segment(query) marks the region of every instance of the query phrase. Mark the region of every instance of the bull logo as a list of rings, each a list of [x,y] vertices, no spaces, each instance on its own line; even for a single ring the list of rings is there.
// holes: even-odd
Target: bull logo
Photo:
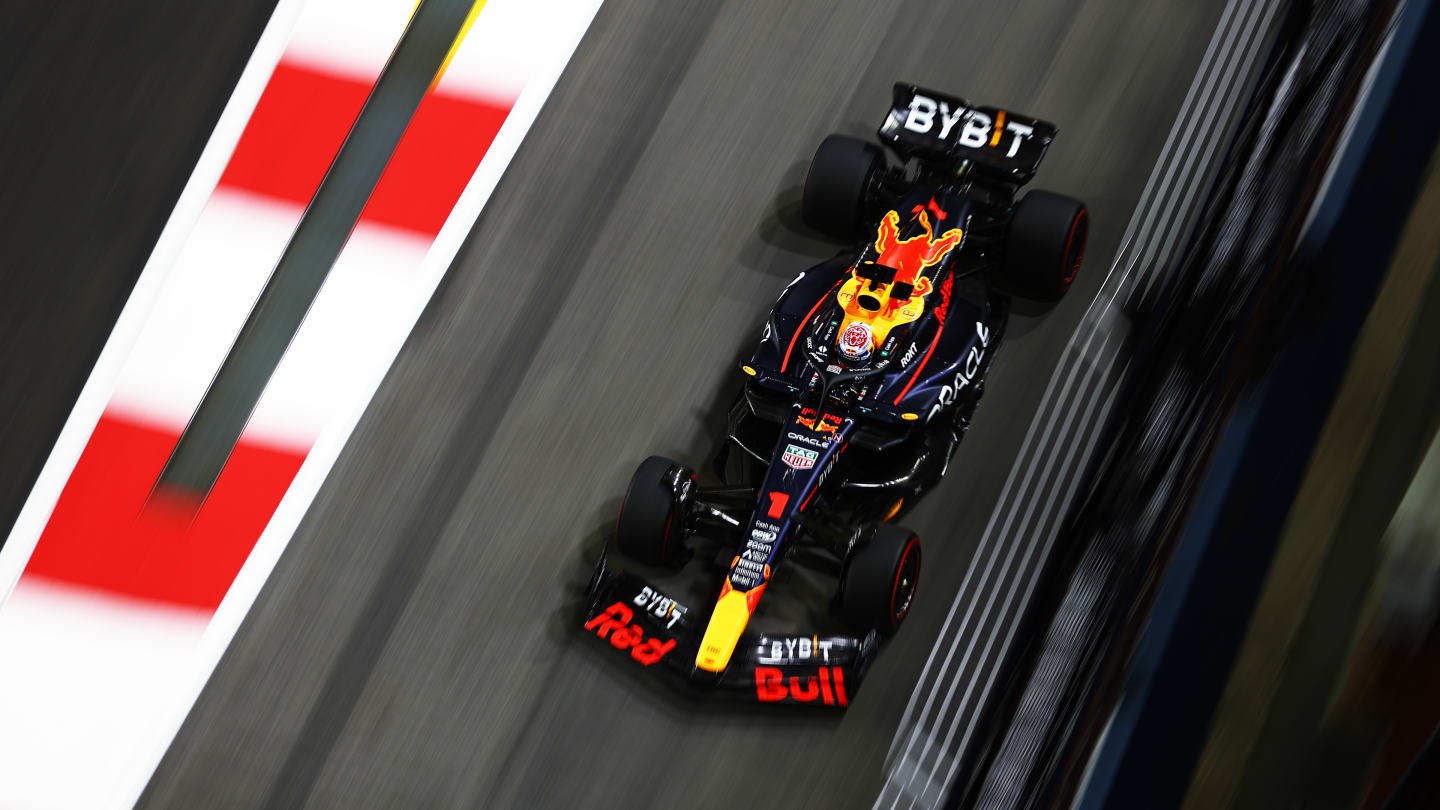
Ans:
[[[876,259],[865,268],[853,268],[851,277],[837,294],[837,300],[846,313],[845,329],[858,322],[868,324],[874,344],[879,346],[895,326],[916,321],[924,311],[925,298],[934,288],[932,278],[923,274],[926,269],[939,263],[962,242],[963,234],[961,228],[952,228],[936,237],[931,215],[938,224],[946,219],[946,215],[933,198],[926,204],[911,208],[912,221],[918,222],[921,232],[905,239],[900,238],[900,212],[895,210],[888,211],[880,222],[874,244]]]
[[[816,418],[817,414],[814,408],[803,408],[801,415],[797,417],[797,423],[808,428],[817,433],[832,433],[836,432],[841,422],[841,418],[833,414],[827,414],[817,423]]]
[[[926,206],[914,206],[912,216],[919,222],[922,232],[908,239],[899,238],[899,211],[888,211],[879,226],[875,246],[878,256],[875,263],[896,269],[895,282],[914,286],[914,295],[924,297],[931,289],[930,280],[920,276],[924,269],[936,264],[961,242],[963,235],[961,228],[952,228],[936,239],[927,213],[935,213],[938,222],[944,219],[945,214],[932,198]]]

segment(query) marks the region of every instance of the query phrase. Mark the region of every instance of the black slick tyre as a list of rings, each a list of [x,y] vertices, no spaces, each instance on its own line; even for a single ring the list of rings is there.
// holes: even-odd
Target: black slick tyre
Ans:
[[[672,565],[684,558],[680,555],[683,534],[672,491],[666,480],[667,473],[678,463],[664,457],[651,456],[641,463],[632,477],[622,502],[616,523],[616,543],[621,552],[637,561],[653,564]]]
[[[1083,258],[1088,232],[1089,214],[1083,202],[1066,196],[1041,190],[1029,192],[1015,207],[1007,233],[1001,285],[1015,294],[1035,300],[1047,302],[1058,301],[1068,290],[1077,274]]]
[[[921,552],[919,539],[913,532],[900,526],[884,524],[877,526],[869,538],[850,553],[842,573],[839,603],[842,615],[853,626],[861,632],[876,629],[884,633],[893,633],[899,628],[912,605],[920,572]]]
[[[884,166],[883,153],[875,145],[850,137],[833,134],[823,140],[812,158],[804,184],[802,200],[802,218],[808,226],[835,237],[852,240],[859,232],[866,210],[866,195],[872,180]]]

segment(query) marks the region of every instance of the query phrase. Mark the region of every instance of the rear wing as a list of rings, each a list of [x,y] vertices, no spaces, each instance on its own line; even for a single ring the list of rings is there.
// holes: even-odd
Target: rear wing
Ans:
[[[972,105],[963,99],[912,85],[896,83],[890,114],[878,130],[879,139],[905,158],[913,156],[928,160],[970,161],[983,173],[1022,185],[1032,179],[1058,129],[1053,124],[1004,109]]]

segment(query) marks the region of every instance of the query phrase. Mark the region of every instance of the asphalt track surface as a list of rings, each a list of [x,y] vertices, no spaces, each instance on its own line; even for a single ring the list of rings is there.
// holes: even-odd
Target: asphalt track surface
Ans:
[[[1224,5],[1216,0],[979,3],[608,0],[142,799],[143,807],[594,807],[869,807],[883,782],[882,763],[902,712],[1062,348],[1100,283]],[[904,630],[886,646],[853,706],[843,716],[688,702],[578,630],[578,597],[634,464],[652,452],[699,463],[713,450],[738,379],[735,362],[756,341],[766,307],[794,274],[838,249],[798,224],[799,188],[811,150],[831,130],[866,136],[881,121],[898,78],[1056,121],[1061,131],[1035,184],[1087,200],[1093,227],[1086,268],[1068,299],[1049,313],[1025,306],[1013,317],[971,431],[943,485],[905,520],[926,542],[921,591]],[[812,581],[782,568],[769,596],[804,592]],[[685,592],[718,586],[718,576],[692,568]]]

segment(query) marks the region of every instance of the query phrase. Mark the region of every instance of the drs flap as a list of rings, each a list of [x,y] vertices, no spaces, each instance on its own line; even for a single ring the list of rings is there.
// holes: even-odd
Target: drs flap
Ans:
[[[1016,112],[992,107],[974,106],[963,99],[912,85],[896,83],[890,114],[878,131],[879,138],[905,157],[914,156],[929,159],[973,161],[980,171],[1020,184],[1028,182],[1034,175],[1057,131],[1055,125]]]

